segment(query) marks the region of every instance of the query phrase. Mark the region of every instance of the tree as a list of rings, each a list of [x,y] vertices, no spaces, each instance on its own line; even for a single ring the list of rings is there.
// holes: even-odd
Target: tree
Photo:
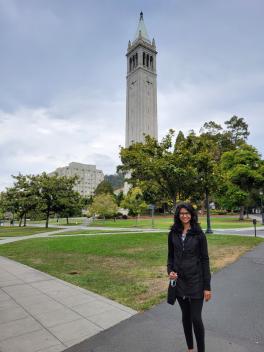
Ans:
[[[15,181],[13,187],[7,188],[6,195],[6,205],[8,210],[10,210],[18,216],[19,220],[19,226],[21,226],[24,217],[24,226],[26,226],[26,222],[27,214],[37,208],[38,202],[36,194],[34,192],[32,185],[32,175],[24,175],[20,174],[16,176],[12,176]]]
[[[100,182],[94,192],[95,195],[103,194],[107,194],[108,193],[113,195],[114,194],[112,185],[111,184],[111,183],[105,180],[101,181],[103,182]]]
[[[120,207],[122,200],[123,202],[124,196],[124,195],[123,191],[121,191],[115,196],[118,207],[119,205]]]
[[[69,224],[69,217],[71,217],[81,215],[82,205],[83,207],[83,202],[79,193],[73,190],[70,183],[69,187],[65,187],[65,189],[62,195],[58,200],[57,209],[57,214],[61,217],[65,217],[67,220],[67,224]]]
[[[0,220],[4,219],[5,215],[5,213],[8,209],[7,208],[6,193],[5,192],[1,192],[0,195]]]
[[[211,194],[216,191],[219,185],[219,181],[221,177],[219,167],[218,165],[219,151],[218,145],[214,143],[212,139],[206,134],[202,134],[199,136],[195,135],[192,131],[186,138],[185,143],[185,149],[188,149],[192,156],[190,161],[195,169],[195,175],[191,181],[192,183],[192,195],[197,196],[199,193],[201,199],[205,198],[205,203],[207,214],[207,233],[212,233],[211,226],[210,218],[210,214],[209,199]]]
[[[38,198],[39,202],[39,206],[42,211],[45,215],[46,221],[46,228],[48,227],[50,215],[52,212],[57,213],[63,209],[65,211],[71,207],[68,202],[76,200],[76,193],[73,189],[73,187],[77,181],[77,177],[73,177],[59,176],[57,174],[50,176],[45,173],[40,174],[32,177],[32,184],[34,191]]]
[[[227,121],[225,121],[225,125],[227,126],[227,130],[229,131],[231,135],[231,139],[234,145],[239,145],[242,143],[246,142],[247,138],[249,135],[248,125],[243,118],[240,118],[235,115],[234,115]]]
[[[191,192],[190,181],[194,175],[193,165],[189,162],[191,155],[187,149],[183,149],[181,142],[179,147],[173,147],[173,139],[174,131],[170,130],[160,143],[154,137],[146,136],[145,143],[135,143],[126,148],[121,148],[120,154],[122,163],[117,169],[131,176],[126,180],[135,187],[139,185],[144,193],[148,187],[156,190],[157,194],[163,195],[163,199],[171,200],[175,209],[177,199],[187,199]]]
[[[121,203],[121,207],[122,207],[129,210],[132,215],[136,216],[136,227],[138,224],[139,215],[143,212],[142,211],[148,208],[148,206],[146,203],[143,198],[143,194],[140,188],[139,187],[135,187],[130,189],[127,195]]]
[[[114,198],[111,194],[98,194],[93,198],[93,202],[89,207],[88,209],[89,213],[93,215],[93,216],[98,215],[103,216],[104,220],[106,216],[112,216],[117,213],[118,208]]]
[[[221,161],[221,166],[226,175],[227,179],[229,183],[229,189],[235,186],[235,190],[238,192],[239,191],[244,194],[244,198],[239,205],[240,207],[240,215],[239,219],[243,220],[244,209],[245,207],[245,202],[250,195],[250,192],[255,189],[263,189],[264,183],[264,165],[260,155],[254,147],[243,143],[240,147],[232,151],[227,152],[223,154]]]
[[[218,191],[217,196],[216,198],[219,205],[223,208],[232,211],[238,209],[236,208],[240,208],[241,204],[245,204],[247,199],[248,199],[248,193],[244,191],[243,191],[237,186],[226,180],[220,187]]]

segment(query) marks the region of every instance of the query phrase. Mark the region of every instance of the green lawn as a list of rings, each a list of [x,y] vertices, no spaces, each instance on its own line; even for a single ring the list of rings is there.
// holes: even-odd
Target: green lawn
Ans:
[[[217,216],[219,217],[211,217],[211,224],[213,229],[228,229],[248,227],[253,227],[252,220],[246,220],[240,221],[233,217],[229,217],[223,216],[224,217]],[[135,227],[136,223],[135,219],[129,219],[125,220],[107,220],[106,221],[102,220],[96,220],[89,226],[100,226],[107,227],[105,226],[114,227]],[[173,221],[173,215],[171,218],[165,217],[155,217],[154,223],[154,227],[157,228],[168,229],[172,225]],[[151,218],[147,219],[141,218],[138,223],[138,227],[145,228],[151,228],[152,224]],[[206,217],[200,217],[199,220],[201,223],[201,225],[204,229],[206,226]],[[260,227],[260,224],[256,225]]]
[[[7,237],[26,236],[33,235],[38,233],[42,233],[57,230],[53,228],[48,228],[48,229],[41,227],[43,228],[37,227],[26,227],[10,226],[4,227],[6,226],[1,226],[0,229],[0,237]]]
[[[124,231],[117,228],[116,230],[95,230],[97,229],[91,230],[82,230],[84,229],[77,230],[70,232],[61,233],[53,234],[54,236],[63,235],[78,235],[76,236],[83,234],[98,234],[111,233],[109,234],[116,233],[121,233],[126,231],[124,229]]]
[[[32,239],[3,245],[0,246],[0,254],[28,265],[57,277],[115,300],[137,310],[145,310],[165,299],[167,286],[166,262],[167,252],[167,233],[140,233],[139,234],[86,236]],[[211,261],[211,270],[215,271],[237,259],[242,253],[263,241],[262,239],[236,236],[210,235],[208,238]]]

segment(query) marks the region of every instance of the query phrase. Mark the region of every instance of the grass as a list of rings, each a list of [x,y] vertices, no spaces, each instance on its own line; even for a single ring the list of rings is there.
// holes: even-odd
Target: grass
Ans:
[[[21,241],[0,246],[0,255],[8,257],[64,280],[110,298],[137,310],[141,311],[149,308],[165,299],[168,281],[166,271],[167,243],[167,233],[140,233],[138,234],[128,234],[105,235],[86,237],[81,236],[71,237],[49,238],[30,239],[26,241]],[[227,235],[209,235],[208,239],[211,262],[211,268],[213,272],[234,261],[243,253],[263,241],[259,238],[253,238]]]
[[[28,227],[8,226],[1,226],[0,229],[0,237],[7,237],[26,236],[33,235],[38,233],[42,233],[57,230],[53,228],[48,228],[48,229],[41,227]]]
[[[119,229],[113,230],[85,230],[81,229],[76,231],[61,233],[53,234],[54,236],[63,235],[75,235],[77,236],[83,234],[98,234],[111,233],[109,234],[116,233],[121,233],[126,231],[124,231]]]
[[[246,220],[240,221],[233,217],[228,217],[224,216],[222,217],[219,216],[215,217],[211,217],[211,223],[213,229],[228,229],[249,227],[253,227],[252,220]],[[136,227],[136,223],[135,219],[121,219],[116,221],[112,220],[96,220],[89,226],[116,227],[121,227],[125,228],[130,227]],[[172,225],[173,221],[173,216],[169,217],[155,217],[154,224],[154,228],[163,229],[168,229]],[[151,218],[141,218],[138,223],[138,227],[143,228],[152,228],[152,223]],[[206,226],[206,217],[200,217],[199,220],[201,223],[201,225],[204,229]],[[258,223],[257,226],[261,226]]]

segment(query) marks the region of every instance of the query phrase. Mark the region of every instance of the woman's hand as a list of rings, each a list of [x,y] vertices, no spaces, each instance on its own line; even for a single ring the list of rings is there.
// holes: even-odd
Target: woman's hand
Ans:
[[[206,302],[210,300],[212,296],[212,295],[211,291],[204,290],[204,298]]]
[[[170,280],[174,280],[177,279],[178,276],[177,273],[172,271],[171,273],[170,271],[169,278]]]

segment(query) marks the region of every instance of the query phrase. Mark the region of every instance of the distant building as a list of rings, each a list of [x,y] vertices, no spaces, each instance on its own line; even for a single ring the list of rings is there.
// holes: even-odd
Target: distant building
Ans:
[[[96,165],[91,165],[74,162],[72,162],[67,166],[58,168],[50,174],[54,174],[56,173],[60,176],[69,176],[67,177],[75,176],[79,176],[79,181],[74,188],[82,196],[89,196],[93,194],[98,184],[104,180],[104,173],[100,170],[96,169]]]

